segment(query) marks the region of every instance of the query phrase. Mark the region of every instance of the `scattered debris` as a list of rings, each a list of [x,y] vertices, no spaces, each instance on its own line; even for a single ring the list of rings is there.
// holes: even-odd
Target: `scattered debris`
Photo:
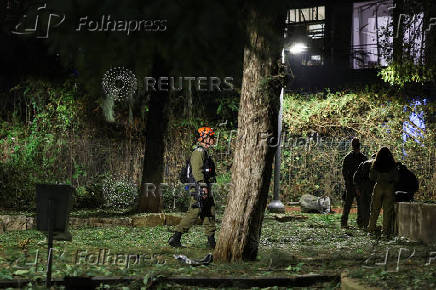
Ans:
[[[279,222],[287,222],[299,220],[305,220],[309,218],[307,216],[299,215],[289,215],[281,214],[277,214],[275,215],[274,216],[275,220],[276,220]]]
[[[184,255],[174,255],[174,258],[185,263],[186,264],[194,266],[205,265],[207,265],[213,261],[213,256],[210,252],[209,254],[205,256],[202,260],[199,260],[191,259]]]
[[[303,194],[300,200],[301,210],[303,212],[325,213],[329,213],[330,211],[331,206],[330,198],[328,197],[318,197],[308,194]]]

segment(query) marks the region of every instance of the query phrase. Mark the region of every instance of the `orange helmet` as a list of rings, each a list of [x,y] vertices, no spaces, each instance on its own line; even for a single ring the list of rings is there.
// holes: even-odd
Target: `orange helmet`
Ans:
[[[199,136],[198,141],[202,141],[206,138],[209,137],[214,137],[215,133],[213,129],[209,127],[202,127],[198,129]]]

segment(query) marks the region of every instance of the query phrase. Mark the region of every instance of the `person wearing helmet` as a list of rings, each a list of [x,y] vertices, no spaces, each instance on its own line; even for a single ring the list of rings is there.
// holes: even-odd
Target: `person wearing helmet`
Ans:
[[[198,144],[192,152],[190,159],[190,165],[192,169],[192,178],[195,185],[191,187],[191,202],[190,207],[187,213],[176,227],[174,235],[170,237],[168,244],[174,247],[181,247],[181,237],[183,233],[187,233],[191,227],[195,224],[199,216],[203,223],[204,230],[208,240],[208,248],[215,248],[215,205],[211,190],[210,184],[215,182],[215,166],[213,161],[208,154],[207,149],[215,144],[215,133],[212,128],[207,127],[203,127],[198,129],[199,136],[198,140]]]

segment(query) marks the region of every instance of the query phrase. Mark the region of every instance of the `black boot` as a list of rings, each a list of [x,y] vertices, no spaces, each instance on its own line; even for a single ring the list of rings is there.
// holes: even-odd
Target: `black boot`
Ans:
[[[180,232],[175,232],[173,236],[172,235],[168,241],[169,245],[173,247],[182,247],[181,240],[182,233]]]
[[[208,235],[208,240],[207,244],[208,248],[214,249],[216,244],[214,234],[213,234],[209,236]]]

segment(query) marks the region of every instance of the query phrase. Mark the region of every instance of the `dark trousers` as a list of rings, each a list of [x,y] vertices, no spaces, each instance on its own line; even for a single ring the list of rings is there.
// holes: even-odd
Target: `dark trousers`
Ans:
[[[360,189],[360,196],[357,197],[358,214],[357,219],[357,223],[360,228],[365,228],[369,225],[370,211],[371,199],[372,193],[372,189],[362,189],[364,188]]]
[[[369,223],[370,213],[371,195],[371,191],[363,189],[360,192],[361,195],[359,196],[356,195],[356,188],[353,186],[346,186],[346,192],[343,211],[341,219],[341,225],[346,226],[348,223],[348,219],[349,213],[351,209],[354,198],[356,198],[357,206],[357,223],[360,228],[366,228]]]
[[[353,201],[355,197],[355,187],[353,186],[346,186],[346,191],[344,203],[342,216],[341,219],[341,225],[343,226],[347,226],[349,213],[352,206]]]

